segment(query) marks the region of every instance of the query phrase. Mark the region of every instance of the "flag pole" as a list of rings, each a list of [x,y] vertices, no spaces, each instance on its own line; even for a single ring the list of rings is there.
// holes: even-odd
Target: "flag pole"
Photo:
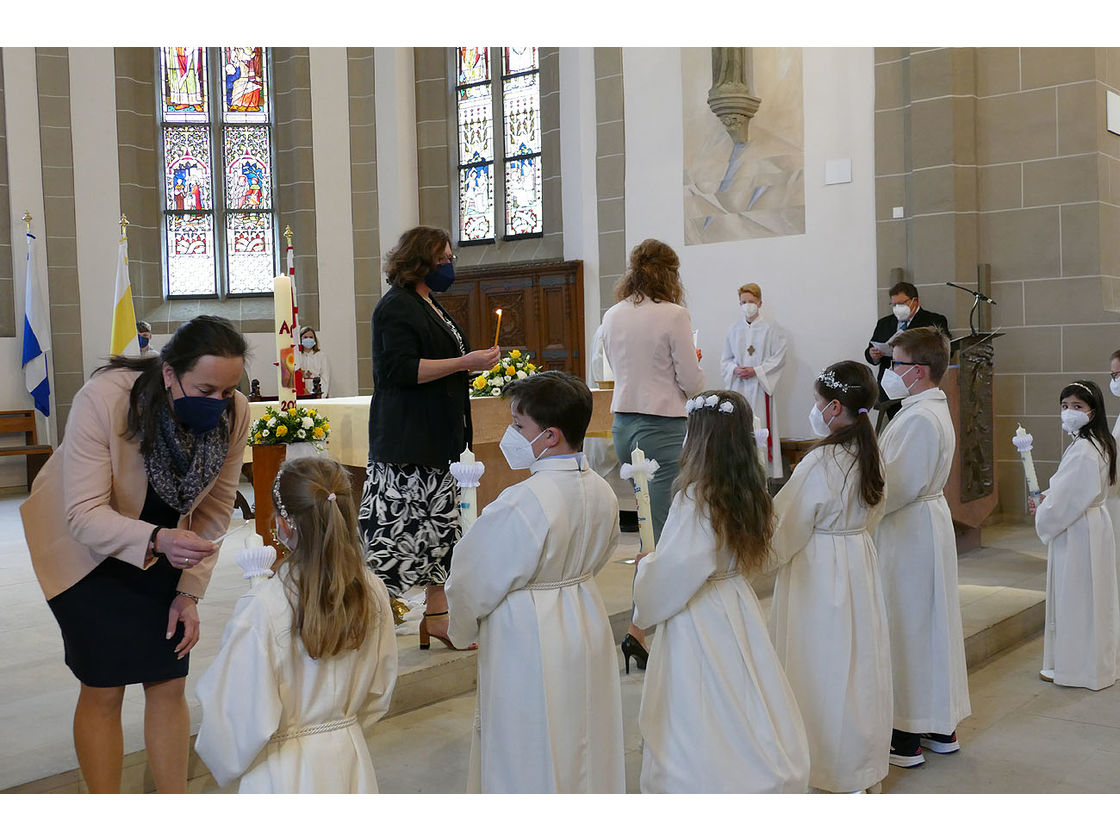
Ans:
[[[35,237],[31,232],[31,223],[33,218],[28,209],[21,218],[25,222],[26,236],[26,243],[28,251],[28,266],[32,263],[31,251],[33,247],[32,241]],[[43,417],[45,431],[46,443],[53,448],[57,447],[55,431],[55,421],[49,416]],[[49,347],[42,350],[47,376],[48,386],[49,388],[49,372],[52,366],[46,355],[50,352]],[[36,293],[30,287],[25,290],[25,295]],[[28,304],[25,298],[25,313]],[[50,405],[50,398],[48,394],[48,409]],[[40,317],[48,313],[42,312]],[[27,329],[25,314],[25,330]],[[49,332],[49,325],[46,330]],[[36,420],[38,425],[38,416]]]

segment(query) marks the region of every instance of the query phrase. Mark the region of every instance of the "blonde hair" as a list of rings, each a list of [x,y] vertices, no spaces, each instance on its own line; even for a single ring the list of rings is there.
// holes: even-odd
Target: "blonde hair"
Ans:
[[[645,239],[631,250],[627,270],[617,283],[615,289],[616,301],[622,301],[633,296],[638,304],[647,297],[654,303],[665,301],[680,305],[685,295],[679,277],[679,258],[671,247],[657,239]]]
[[[338,463],[328,458],[310,457],[284,462],[274,486],[274,497],[279,499],[278,511],[297,534],[296,542],[282,568],[289,600],[293,610],[292,632],[300,637],[309,656],[316,660],[360,648],[374,624],[379,608],[368,577],[359,536],[356,505],[349,476]]]
[[[750,282],[739,287],[737,294],[740,295],[747,293],[754,295],[758,300],[761,305],[762,299],[762,294],[760,286],[756,283]]]
[[[719,404],[729,400],[733,408],[730,413],[708,408],[694,410],[688,417],[685,443],[682,451],[680,471],[674,485],[674,491],[691,490],[699,505],[709,516],[717,547],[728,551],[734,556],[740,570],[745,574],[760,568],[766,561],[774,528],[773,506],[753,431],[753,414],[749,405],[739,393],[722,390],[701,392],[700,397],[716,396]]]

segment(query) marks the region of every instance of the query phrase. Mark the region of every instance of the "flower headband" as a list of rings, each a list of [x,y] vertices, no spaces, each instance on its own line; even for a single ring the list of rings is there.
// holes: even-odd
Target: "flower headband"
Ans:
[[[859,385],[840,382],[831,370],[824,370],[817,378],[818,382],[833,390],[837,390],[846,393]]]
[[[690,415],[695,411],[705,408],[718,408],[719,413],[733,413],[734,407],[731,402],[726,400],[720,403],[717,395],[713,394],[706,397],[701,396],[697,396],[686,401],[686,414]]]
[[[295,528],[294,524],[291,520],[282,500],[280,496],[279,487],[280,478],[283,473],[283,464],[278,471],[272,487],[272,495],[274,506],[289,527],[293,529]],[[336,492],[331,492],[326,497],[327,501],[335,502],[337,498]]]

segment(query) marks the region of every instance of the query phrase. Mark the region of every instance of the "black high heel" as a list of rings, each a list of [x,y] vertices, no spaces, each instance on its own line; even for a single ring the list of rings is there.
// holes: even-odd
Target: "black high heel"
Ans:
[[[628,633],[627,633],[621,643],[621,650],[624,656],[625,668],[625,673],[629,675],[630,661],[632,656],[635,660],[635,664],[639,670],[646,670],[648,659],[648,652],[638,640]]]

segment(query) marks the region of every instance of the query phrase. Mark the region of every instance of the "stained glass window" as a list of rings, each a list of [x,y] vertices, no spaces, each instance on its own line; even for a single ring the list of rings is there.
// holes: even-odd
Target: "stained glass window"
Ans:
[[[503,203],[505,222],[500,234],[505,238],[541,235],[543,231],[542,202],[539,60],[537,47],[505,47],[494,51],[495,59],[500,52],[501,88],[496,91],[491,70],[491,47],[458,47],[456,51],[456,103],[459,173],[459,239],[462,244],[492,241],[496,235],[495,209],[498,202]],[[496,132],[494,113],[501,113],[501,121]],[[503,162],[499,168],[495,163],[498,158]]]
[[[269,51],[262,47],[159,47],[161,78],[162,166],[165,200],[165,238],[167,293],[169,297],[270,293],[276,271],[272,133],[269,85]]]
[[[543,233],[541,169],[540,77],[536,47],[504,47],[503,52],[503,96],[505,171],[504,192],[506,238]]]

